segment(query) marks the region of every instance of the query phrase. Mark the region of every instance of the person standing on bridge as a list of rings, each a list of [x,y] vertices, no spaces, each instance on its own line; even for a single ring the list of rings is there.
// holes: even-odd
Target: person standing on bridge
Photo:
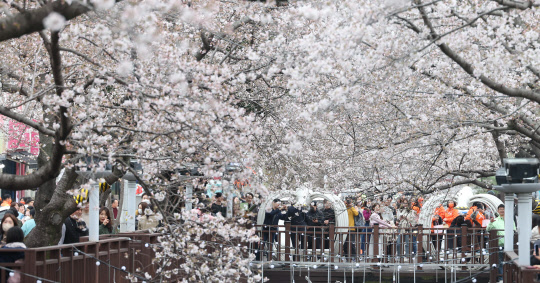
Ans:
[[[494,230],[498,230],[497,235],[499,239],[498,244],[499,247],[504,247],[505,226],[504,219],[505,212],[505,208],[504,204],[499,204],[497,211],[499,215],[497,218],[491,218],[486,230],[488,231]],[[500,248],[498,252],[499,265],[498,266],[498,282],[502,282],[503,278],[502,277],[503,269],[504,253],[504,249]],[[516,230],[515,222],[512,229]]]
[[[324,248],[326,249],[330,249],[330,246],[331,242],[329,238],[329,227],[331,224],[335,224],[335,212],[333,208],[332,209],[332,204],[329,200],[325,200],[324,205],[323,213],[325,218],[324,219],[324,225],[327,228],[324,235],[325,240],[324,241]]]
[[[310,209],[306,215],[307,223],[308,226],[323,226],[325,217],[322,211],[318,209],[317,202],[312,200]],[[321,248],[321,244],[323,237],[321,229],[311,227],[308,231],[308,249],[312,249],[313,245],[313,242],[315,242],[316,248],[319,249]]]
[[[449,200],[447,204],[447,209],[445,212],[445,214],[443,220],[448,226],[449,227],[454,219],[459,215],[459,211],[455,208],[455,203],[453,200]]]
[[[276,226],[279,224],[279,220],[286,220],[286,207],[281,205],[281,200],[276,198],[272,203],[272,207],[268,207],[265,211],[265,215],[262,232],[263,236],[263,241],[261,245],[262,247],[266,247],[265,250],[272,250],[272,242],[277,242],[278,236],[278,229]],[[260,260],[260,251],[257,255],[257,260]]]
[[[346,236],[345,242],[344,243],[344,247],[343,251],[346,256],[350,256],[350,258],[356,258],[356,244],[355,246],[356,240],[355,217],[359,216],[359,213],[354,204],[352,199],[346,199],[345,204],[346,205],[349,222],[349,232]]]
[[[374,203],[372,207],[372,213],[370,217],[370,224],[373,228],[374,225],[379,225],[379,228],[393,228],[394,225],[385,220],[382,219],[380,215],[381,211],[380,205],[378,203]],[[380,238],[378,247],[374,247],[371,244],[369,248],[370,249],[370,253],[369,254],[373,255],[374,253],[373,252],[375,248],[379,249],[378,250],[378,255],[382,255],[384,250],[383,246],[384,242]]]

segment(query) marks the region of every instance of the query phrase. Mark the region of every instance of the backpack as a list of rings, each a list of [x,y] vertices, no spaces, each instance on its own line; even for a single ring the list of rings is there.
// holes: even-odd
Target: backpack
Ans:
[[[470,217],[471,221],[472,221],[476,220],[478,213],[478,209],[476,209],[471,215]]]
[[[357,216],[354,216],[354,223],[356,227],[361,227],[365,226],[365,220],[363,214],[364,213],[359,212]]]

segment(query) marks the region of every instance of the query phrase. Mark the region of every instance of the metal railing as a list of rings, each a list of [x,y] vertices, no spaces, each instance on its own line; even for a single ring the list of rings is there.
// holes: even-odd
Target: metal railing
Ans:
[[[378,224],[371,227],[337,227],[333,225],[325,226],[295,226],[285,223],[285,225],[258,225],[257,228],[261,241],[255,244],[251,244],[249,248],[259,262],[291,265],[312,264],[316,263],[320,265],[340,265],[369,266],[373,268],[396,265],[413,265],[417,270],[421,270],[427,265],[459,270],[488,270],[494,279],[497,275],[497,269],[491,267],[498,262],[497,254],[500,250],[498,243],[499,239],[495,230],[488,233],[484,228],[470,228],[466,226],[453,228],[425,228],[420,225],[415,227],[390,229],[386,228],[380,228]]]
[[[248,248],[243,256],[254,255],[258,264],[281,263],[285,266],[303,265],[336,266],[379,269],[388,266],[414,266],[414,270],[421,270],[431,266],[457,270],[477,270],[490,273],[491,282],[496,282],[498,261],[499,239],[495,230],[488,233],[484,229],[463,227],[453,228],[425,228],[421,226],[395,229],[383,229],[376,225],[372,227],[355,227],[353,231],[350,227],[320,226],[293,226],[288,223],[278,226],[257,226],[260,243],[232,243],[244,245]],[[128,282],[126,272],[140,274],[147,272],[154,277],[156,267],[153,263],[154,251],[145,244],[156,244],[159,234],[137,233],[127,233],[118,235],[102,236],[100,242],[86,242],[84,237],[79,244],[26,249],[5,249],[0,252],[10,253],[25,252],[24,262],[0,264],[0,266],[20,270],[22,282],[37,282],[33,276],[59,282]],[[512,264],[505,264],[505,282],[535,282],[538,270],[532,270]],[[1,269],[0,274],[0,281],[5,282],[9,271]],[[212,241],[210,236],[201,239]],[[507,252],[507,259],[513,259]],[[102,264],[97,265],[98,259]]]

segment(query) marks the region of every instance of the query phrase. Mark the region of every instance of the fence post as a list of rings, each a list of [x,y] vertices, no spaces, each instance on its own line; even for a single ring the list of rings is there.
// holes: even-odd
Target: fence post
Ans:
[[[496,280],[498,273],[498,264],[500,264],[498,261],[498,253],[500,252],[498,248],[499,247],[498,242],[499,242],[497,238],[497,232],[496,230],[492,230],[490,231],[489,232],[489,237],[488,244],[489,242],[489,247],[488,251],[495,251],[493,252],[489,252],[489,264],[491,269],[490,274],[490,282],[496,282]],[[494,266],[495,263],[495,268]]]
[[[24,253],[25,255],[23,268],[22,266],[21,270],[22,272],[36,276],[40,276],[37,274],[36,261],[36,251],[33,249],[27,249]],[[22,281],[25,282],[29,282],[29,277],[25,277],[24,275],[21,275]]]
[[[417,270],[422,270],[422,268],[420,265],[423,261],[423,226],[424,225],[420,224],[416,227],[418,227],[417,246],[417,262],[419,265],[417,266]]]
[[[508,263],[503,265],[503,282],[513,282],[513,276],[514,269],[513,271],[514,263],[512,262]],[[510,261],[510,257],[508,256],[506,251],[504,251],[503,261],[505,262]]]
[[[335,234],[335,224],[330,222],[328,235],[329,239],[328,241],[329,245],[329,253],[328,257],[331,262],[334,262],[334,258]]]
[[[292,261],[291,246],[291,222],[285,222],[285,261],[287,261],[287,256],[289,259],[289,261]]]
[[[465,225],[467,224],[462,224],[461,231],[461,244],[462,258],[465,258],[466,255],[465,254],[468,249],[469,249],[468,238],[468,227]],[[466,266],[462,266],[462,270],[467,270]]]
[[[374,223],[373,228],[373,262],[378,262],[379,250],[379,225],[378,223]]]

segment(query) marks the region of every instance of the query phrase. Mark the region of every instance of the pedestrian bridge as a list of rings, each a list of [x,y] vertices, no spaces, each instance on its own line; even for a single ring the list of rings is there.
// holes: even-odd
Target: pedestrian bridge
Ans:
[[[285,225],[256,225],[261,241],[250,245],[249,250],[256,255],[255,267],[263,270],[266,276],[276,276],[282,280],[284,276],[291,278],[308,272],[325,281],[332,277],[344,278],[366,275],[372,279],[380,279],[389,273],[394,277],[401,275],[414,281],[416,277],[431,275],[453,282],[467,278],[487,282],[496,282],[499,261],[498,256],[502,249],[498,246],[499,238],[495,230],[488,232],[482,228],[470,228],[466,226],[451,228],[433,228],[420,225],[416,227],[392,229],[380,228],[376,225],[353,231],[348,227],[324,226],[295,226],[285,223]],[[508,256],[505,268],[510,278],[524,275],[520,268],[512,264],[512,257]],[[536,276],[534,270],[529,274],[531,279]],[[516,281],[520,282],[536,282],[534,281]],[[379,278],[372,278],[378,274]]]

